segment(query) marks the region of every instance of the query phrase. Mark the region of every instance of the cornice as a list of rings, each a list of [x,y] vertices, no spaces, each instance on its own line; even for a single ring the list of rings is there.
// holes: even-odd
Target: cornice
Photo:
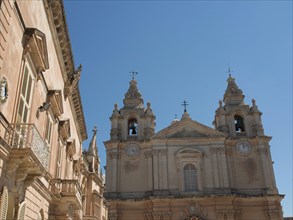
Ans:
[[[63,79],[65,84],[72,74],[75,72],[75,68],[72,50],[66,17],[65,13],[63,0],[46,0],[44,2],[49,23],[53,37],[56,51],[59,62],[61,69]],[[83,110],[79,88],[79,85],[77,84],[75,89],[69,99],[70,104],[73,110],[74,115],[74,119],[78,127],[79,135],[82,141],[88,138],[87,136],[85,120]]]

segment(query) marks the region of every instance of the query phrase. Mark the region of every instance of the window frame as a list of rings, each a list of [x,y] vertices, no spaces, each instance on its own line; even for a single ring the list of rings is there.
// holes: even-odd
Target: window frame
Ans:
[[[198,191],[198,184],[197,169],[195,165],[191,163],[186,163],[183,168],[184,187],[184,191],[187,192],[193,192]],[[187,167],[188,169],[185,168]],[[193,169],[190,169],[191,168]]]
[[[45,129],[44,138],[48,146],[50,146],[52,142],[52,136],[54,125],[52,117],[49,113],[47,113],[46,122]]]
[[[35,82],[35,75],[28,61],[25,61],[23,66],[21,82],[19,95],[19,99],[17,109],[16,115],[17,115],[16,119],[17,123],[28,123],[30,118],[30,111],[31,109],[34,92]]]

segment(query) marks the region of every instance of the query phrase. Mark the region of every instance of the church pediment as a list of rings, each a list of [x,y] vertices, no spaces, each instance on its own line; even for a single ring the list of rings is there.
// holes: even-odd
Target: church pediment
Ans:
[[[152,138],[156,139],[167,138],[201,138],[201,137],[205,138],[210,137],[222,137],[226,136],[222,133],[214,129],[204,125],[198,122],[190,120],[186,121],[179,121],[170,125],[170,126],[162,130],[153,136]]]

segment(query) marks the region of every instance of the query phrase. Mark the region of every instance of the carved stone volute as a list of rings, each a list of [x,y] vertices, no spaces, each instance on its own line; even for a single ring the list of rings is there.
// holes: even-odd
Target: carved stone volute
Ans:
[[[66,98],[71,95],[74,90],[75,90],[80,79],[80,77],[82,69],[82,65],[80,65],[77,69],[77,70],[73,72],[73,73],[69,75],[64,87],[64,94],[65,98]]]

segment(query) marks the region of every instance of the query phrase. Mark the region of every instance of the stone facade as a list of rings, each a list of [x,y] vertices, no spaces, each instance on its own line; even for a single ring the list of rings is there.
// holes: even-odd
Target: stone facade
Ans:
[[[266,220],[283,220],[282,208],[280,202],[284,196],[279,194],[276,186],[269,145],[271,138],[264,133],[261,118],[261,114],[254,99],[252,105],[244,104],[244,95],[235,82],[234,78],[230,75],[227,81],[228,85],[224,97],[215,113],[214,128],[211,128],[191,119],[187,111],[183,113],[182,118],[174,120],[171,125],[155,134],[155,116],[149,103],[144,107],[143,99],[137,87],[137,82],[133,78],[123,101],[124,105],[120,110],[116,103],[113,112],[110,118],[111,122],[110,140],[104,142],[107,151],[106,180],[107,191],[105,195],[109,203],[109,220],[129,220],[133,219],[158,220]]]
[[[96,133],[95,129],[88,151],[82,152],[82,143],[87,137],[86,129],[78,83],[82,67],[75,68],[65,16],[63,1],[59,0],[29,1],[8,0],[0,1],[0,135],[0,193],[1,197],[0,210],[0,219],[107,219],[107,209],[104,204],[103,194],[104,186],[96,144]]]

